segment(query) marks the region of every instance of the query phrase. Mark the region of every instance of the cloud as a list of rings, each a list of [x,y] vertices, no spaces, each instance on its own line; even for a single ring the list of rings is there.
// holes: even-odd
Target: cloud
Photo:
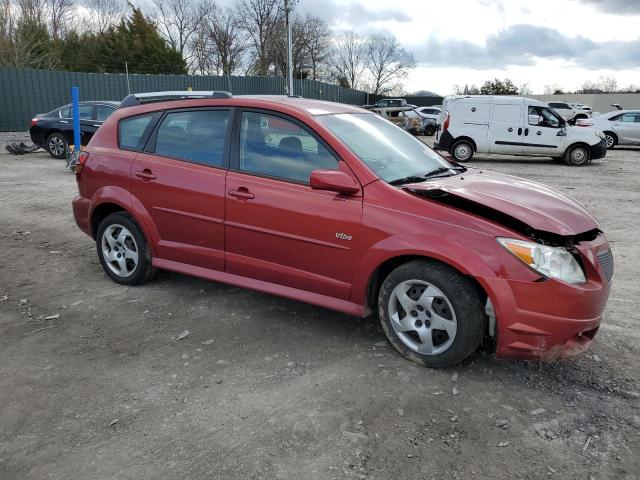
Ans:
[[[300,9],[303,12],[315,15],[325,20],[330,26],[343,21],[356,28],[366,26],[370,23],[384,21],[394,21],[404,23],[412,21],[412,17],[407,13],[399,9],[390,9],[374,10],[368,9],[363,3],[351,3],[348,5],[341,5],[332,0],[309,0],[304,2]]]
[[[520,66],[528,66],[535,65],[538,58],[553,60],[563,60],[572,61],[584,68],[592,69],[611,68],[615,69],[628,68],[640,68],[640,39],[633,41],[613,41],[598,43],[584,37],[569,37],[558,30],[526,24],[517,24],[502,30],[488,37],[484,45],[480,45],[464,40],[446,39],[442,40],[432,37],[420,46],[412,49],[418,63],[423,66],[451,66],[484,69],[502,68],[509,65]]]
[[[640,14],[640,2],[637,0],[576,0],[579,2],[584,4],[593,6],[606,13],[613,14]]]

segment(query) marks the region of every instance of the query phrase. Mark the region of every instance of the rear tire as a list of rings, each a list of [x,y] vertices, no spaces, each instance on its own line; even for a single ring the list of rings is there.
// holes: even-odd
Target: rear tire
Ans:
[[[117,212],[107,216],[100,224],[97,231],[96,240],[97,253],[103,268],[110,278],[119,284],[132,285],[141,284],[151,279],[156,274],[156,269],[152,267],[152,258],[150,249],[142,231],[130,215],[124,212]]]
[[[415,260],[399,266],[389,274],[382,284],[378,297],[378,313],[383,330],[394,348],[404,357],[421,365],[435,368],[450,367],[459,363],[476,350],[481,342],[485,321],[483,298],[474,284],[466,277],[449,266],[430,260]]]
[[[46,149],[50,154],[53,157],[57,159],[62,159],[66,158],[68,148],[68,144],[66,138],[62,134],[58,132],[54,132],[47,138],[46,143]]]
[[[574,166],[583,166],[587,164],[590,160],[590,150],[586,145],[582,144],[578,144],[570,146],[565,153],[564,160],[567,165]]]
[[[604,132],[605,136],[606,145],[608,150],[613,149],[618,143],[618,138],[616,134],[612,132]]]
[[[452,145],[450,153],[454,158],[457,162],[463,163],[469,161],[473,158],[474,152],[474,148],[471,142],[464,140],[459,140]]]

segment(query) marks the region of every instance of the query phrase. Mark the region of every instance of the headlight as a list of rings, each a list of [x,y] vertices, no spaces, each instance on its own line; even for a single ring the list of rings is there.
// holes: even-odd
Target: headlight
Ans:
[[[554,247],[537,244],[537,243],[498,237],[497,241],[515,256],[528,266],[534,270],[549,278],[555,278],[571,284],[577,284],[586,282],[586,278],[582,269],[572,254],[562,247]]]

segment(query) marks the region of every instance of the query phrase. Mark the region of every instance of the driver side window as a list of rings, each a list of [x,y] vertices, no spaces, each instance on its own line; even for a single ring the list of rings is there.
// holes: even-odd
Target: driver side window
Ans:
[[[311,172],[317,169],[338,169],[338,161],[318,140],[305,129],[295,123],[280,117],[257,112],[243,112],[241,117],[239,161],[240,170],[253,173],[304,183],[308,183]]]
[[[529,125],[551,128],[561,128],[561,122],[557,115],[552,112],[549,108],[542,107],[538,107],[530,106],[528,110],[528,121]]]

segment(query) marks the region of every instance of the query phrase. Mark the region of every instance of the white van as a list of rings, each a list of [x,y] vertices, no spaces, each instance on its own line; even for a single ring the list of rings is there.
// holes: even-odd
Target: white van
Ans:
[[[568,126],[566,121],[544,103],[533,99],[514,96],[448,96],[444,100],[434,149],[447,151],[459,162],[469,161],[475,153],[483,153],[536,156],[548,156],[574,166],[584,165],[591,160],[606,157],[606,144],[604,134],[597,130],[590,128]]]

